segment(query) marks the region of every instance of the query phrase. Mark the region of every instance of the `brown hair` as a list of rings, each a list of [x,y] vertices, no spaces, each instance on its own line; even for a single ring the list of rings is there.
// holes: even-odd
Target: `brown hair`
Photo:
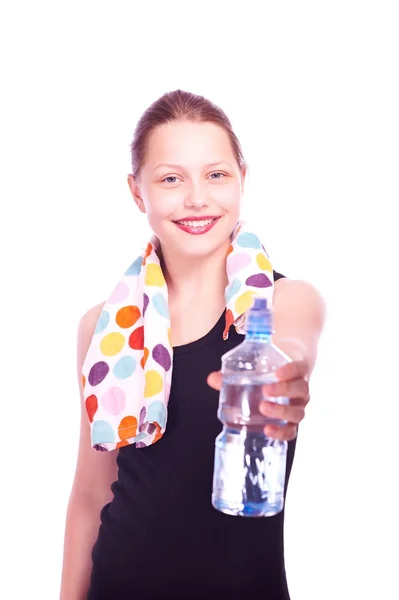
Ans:
[[[195,122],[210,122],[218,125],[224,129],[229,136],[236,159],[240,168],[247,167],[241,148],[240,143],[233,130],[230,121],[223,110],[202,96],[179,90],[166,93],[153,103],[143,114],[137,124],[132,142],[130,146],[131,152],[132,173],[134,177],[138,176],[146,156],[148,140],[151,133],[157,126],[170,122],[180,120],[187,120]]]

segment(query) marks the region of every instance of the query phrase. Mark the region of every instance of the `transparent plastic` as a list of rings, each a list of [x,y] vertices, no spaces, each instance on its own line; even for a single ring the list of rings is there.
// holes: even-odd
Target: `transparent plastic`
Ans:
[[[257,297],[253,307],[249,312],[247,317],[245,341],[222,357],[222,385],[219,402],[218,417],[223,424],[223,430],[216,439],[212,500],[212,504],[217,510],[232,515],[254,517],[275,515],[283,509],[287,443],[265,436],[264,429],[267,424],[285,424],[280,421],[266,417],[259,410],[259,405],[265,397],[261,390],[264,384],[276,381],[275,371],[292,360],[272,342],[272,313],[265,300]],[[269,400],[282,404],[287,404],[289,400],[285,397],[270,397]]]

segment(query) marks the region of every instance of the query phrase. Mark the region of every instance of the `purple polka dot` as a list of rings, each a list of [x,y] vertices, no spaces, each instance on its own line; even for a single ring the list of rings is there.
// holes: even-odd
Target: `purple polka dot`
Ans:
[[[107,375],[109,371],[109,367],[107,363],[103,361],[101,361],[94,364],[91,369],[88,376],[88,380],[91,386],[96,386],[104,380]]]
[[[143,308],[143,316],[144,316],[147,309],[149,303],[149,299],[148,295],[144,293]]]
[[[247,278],[246,283],[246,285],[259,288],[263,288],[270,287],[272,284],[269,278],[263,273],[258,273]]]
[[[154,348],[152,352],[152,356],[157,363],[167,371],[171,368],[171,358],[169,352],[162,344],[157,344]]]
[[[155,425],[152,423],[151,422],[148,426],[147,431],[150,436],[155,430]]]
[[[98,444],[96,444],[92,447],[97,451],[103,452],[107,452],[108,450],[102,446]]]
[[[146,408],[144,407],[143,406],[140,412],[139,419],[139,431],[144,422],[146,414]]]
[[[135,448],[145,448],[146,446],[146,444],[144,442],[140,441],[138,442],[137,442],[135,446],[137,447]]]

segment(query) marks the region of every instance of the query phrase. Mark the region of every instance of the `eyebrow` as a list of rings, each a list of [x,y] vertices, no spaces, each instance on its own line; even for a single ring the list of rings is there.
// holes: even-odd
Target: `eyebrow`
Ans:
[[[154,171],[159,168],[161,167],[165,167],[175,169],[184,169],[183,165],[173,164],[160,163],[155,167]],[[205,165],[206,168],[213,167],[223,164],[231,164],[226,161],[222,160],[216,162]]]

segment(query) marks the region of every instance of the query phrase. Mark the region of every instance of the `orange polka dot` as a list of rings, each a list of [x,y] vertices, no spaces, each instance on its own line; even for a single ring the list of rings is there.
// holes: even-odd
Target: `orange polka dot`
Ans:
[[[234,246],[230,245],[227,252],[226,256],[227,256],[231,253],[233,252],[233,247]]]
[[[133,326],[137,321],[140,317],[141,314],[139,308],[136,306],[125,306],[119,310],[116,316],[116,323],[122,328],[128,328]]]
[[[119,442],[116,445],[116,447],[117,449],[125,446],[129,446],[129,442],[125,441],[127,440],[123,440]]]
[[[132,416],[127,416],[122,419],[119,425],[118,429],[118,433],[121,440],[125,440],[136,436],[137,428],[137,419]]]
[[[155,435],[152,443],[153,443],[157,442],[161,437],[162,439],[163,434],[161,433],[161,429],[160,425],[156,422],[154,420],[154,424],[157,430],[157,432]]]
[[[90,395],[90,396],[86,398],[85,405],[86,410],[89,420],[90,424],[91,423],[93,422],[93,418],[98,408],[98,404],[97,397],[94,395]]]
[[[147,247],[144,254],[143,261],[143,266],[146,265],[146,261],[147,257],[151,254],[152,250],[152,244],[150,243],[148,243]]]
[[[140,362],[141,365],[144,370],[145,366],[145,365],[147,361],[149,354],[149,350],[146,348],[144,348],[144,354]]]
[[[134,330],[131,334],[129,338],[129,346],[133,349],[139,350],[143,350],[144,348],[144,327],[142,326]]]
[[[168,339],[171,347],[173,347],[172,338],[172,333],[171,328],[168,328]]]
[[[234,317],[232,311],[229,309],[226,310],[226,315],[225,324],[226,322],[225,329],[223,334],[223,338],[226,339],[227,339],[230,327],[234,322]]]
[[[86,379],[84,375],[82,375],[82,388],[83,390],[86,384]]]

